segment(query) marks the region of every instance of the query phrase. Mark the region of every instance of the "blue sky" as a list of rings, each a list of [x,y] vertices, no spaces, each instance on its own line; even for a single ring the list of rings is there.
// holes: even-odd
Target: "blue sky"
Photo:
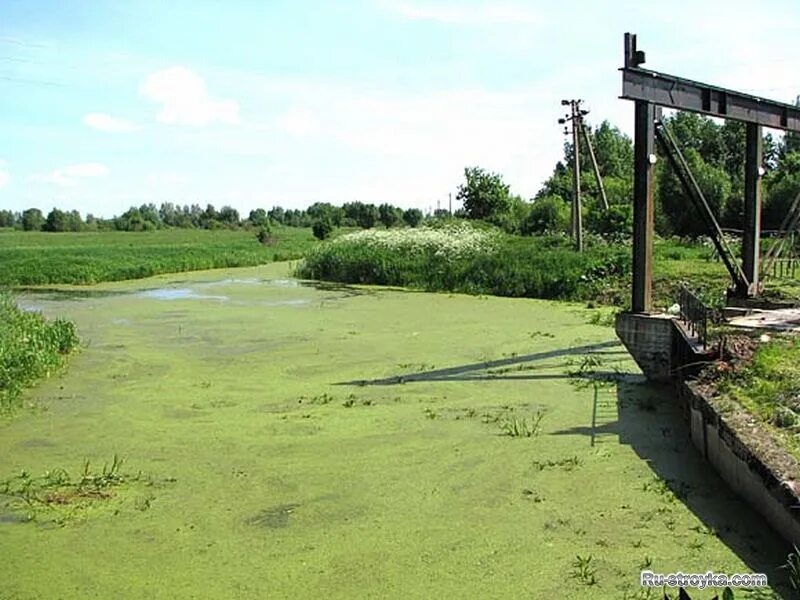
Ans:
[[[630,134],[633,107],[619,97],[623,32],[636,31],[651,68],[791,102],[800,91],[800,4],[796,0],[616,1],[509,2],[365,0],[322,2],[251,0],[118,0],[0,0],[0,207],[21,210],[30,206],[67,208],[106,217],[143,202],[231,204],[245,214],[254,207],[303,207],[315,201],[391,202],[405,207],[434,208],[458,188],[465,165],[479,165],[501,173],[517,194],[533,196],[560,156],[564,137],[556,121],[562,115],[561,98],[584,98],[595,123],[607,118]]]

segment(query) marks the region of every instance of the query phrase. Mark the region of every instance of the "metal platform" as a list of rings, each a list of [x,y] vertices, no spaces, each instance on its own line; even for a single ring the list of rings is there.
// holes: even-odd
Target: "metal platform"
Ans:
[[[766,310],[753,309],[744,315],[729,318],[727,322],[730,326],[753,330],[767,330],[787,332],[800,332],[800,308],[786,308],[782,309]]]

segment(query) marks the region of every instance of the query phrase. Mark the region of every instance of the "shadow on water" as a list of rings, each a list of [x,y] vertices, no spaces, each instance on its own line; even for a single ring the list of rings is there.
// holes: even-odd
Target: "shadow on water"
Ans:
[[[774,590],[788,598],[786,571],[782,568],[790,548],[765,520],[736,495],[692,445],[687,422],[678,401],[670,388],[649,383],[640,375],[601,370],[602,362],[592,364],[568,362],[579,356],[601,358],[627,354],[616,341],[606,342],[512,357],[378,379],[341,382],[336,385],[397,385],[412,382],[437,382],[483,380],[530,380],[571,379],[590,396],[595,389],[591,421],[586,424],[554,432],[553,435],[585,435],[589,445],[604,443],[606,437],[613,437],[617,443],[630,446],[652,470],[656,489],[664,486],[700,520],[706,533],[715,535],[748,566],[751,572],[766,573]],[[549,370],[549,373],[519,374],[536,369]],[[571,365],[575,368],[573,373],[563,373],[563,367]],[[552,359],[567,359],[567,363],[553,364]],[[560,367],[562,372],[551,372]]]
[[[377,295],[377,291],[341,283],[312,280],[296,280],[300,286],[314,289],[318,291],[341,294],[344,297],[354,297],[368,295],[372,296]]]
[[[641,377],[618,381],[616,386],[614,418],[598,418],[598,396],[596,392],[592,420],[589,424],[555,432],[554,435],[586,435],[591,444],[607,435],[616,437],[619,443],[630,446],[654,472],[653,489],[668,489],[672,496],[685,505],[703,524],[708,532],[712,532],[744,562],[752,572],[766,573],[774,590],[788,597],[789,590],[784,586],[788,575],[782,567],[791,549],[766,521],[738,497],[694,447],[690,438],[689,427],[675,394],[670,387],[655,385]]]
[[[610,341],[581,346],[509,357],[505,358],[416,373],[396,375],[384,378],[369,380],[356,380],[338,383],[335,385],[356,385],[360,386],[375,385],[394,385],[412,382],[484,380],[499,379],[564,379],[567,375],[559,374],[524,375],[500,373],[481,373],[490,370],[516,366],[523,367],[529,363],[573,356],[623,354],[623,350],[608,352],[606,350],[622,348],[618,341]]]

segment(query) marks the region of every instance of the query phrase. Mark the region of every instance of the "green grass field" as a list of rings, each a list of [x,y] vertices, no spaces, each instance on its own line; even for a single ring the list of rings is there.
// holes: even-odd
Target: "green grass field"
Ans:
[[[274,230],[274,242],[264,246],[256,240],[255,231],[233,230],[191,230],[181,229],[146,232],[50,233],[3,231],[0,235],[0,285],[15,286],[43,285],[56,283],[83,284],[148,277],[156,274],[216,268],[251,266],[268,263],[277,260],[289,260],[299,258],[316,242],[309,229],[285,228],[279,227]]]
[[[641,381],[610,328],[590,324],[607,312],[568,303],[303,284],[288,278],[287,264],[175,275],[22,296],[22,305],[75,320],[84,345],[65,373],[45,381],[26,395],[40,410],[23,411],[0,426],[0,595],[4,599],[63,598],[513,598],[642,598],[639,570],[699,572],[767,572],[776,587],[787,578],[778,568],[788,553],[775,534],[739,500],[692,448],[674,397]],[[594,370],[616,376],[595,395],[588,377]],[[737,593],[736,598],[769,598],[774,596]],[[702,600],[714,596],[707,590],[691,595]]]
[[[252,266],[276,261],[298,259],[319,245],[308,229],[275,227],[273,244],[259,245],[252,230],[163,230],[147,232],[47,233],[0,230],[0,285],[21,287],[55,284],[88,284],[146,277],[158,274],[217,268]],[[594,275],[595,281],[574,283],[582,264],[588,272],[598,271],[597,265],[618,263],[612,248],[581,260],[573,256],[550,256],[551,252],[540,250],[541,243],[535,238],[512,239],[495,259],[474,260],[469,264],[455,264],[445,269],[413,262],[394,265],[395,257],[383,257],[372,267],[360,258],[359,273],[347,275],[352,279],[404,282],[434,289],[443,288],[514,296],[547,295],[588,298],[622,307],[628,301],[627,279],[619,276]],[[711,250],[706,246],[659,239],[654,248],[654,300],[658,308],[664,308],[676,301],[678,288],[684,283],[703,293],[710,300],[721,299],[728,284],[728,276],[721,262],[711,259]],[[800,296],[800,284],[787,280],[767,281],[767,296],[775,298],[795,298]],[[349,232],[337,229],[335,236]],[[539,273],[543,268],[553,273]]]

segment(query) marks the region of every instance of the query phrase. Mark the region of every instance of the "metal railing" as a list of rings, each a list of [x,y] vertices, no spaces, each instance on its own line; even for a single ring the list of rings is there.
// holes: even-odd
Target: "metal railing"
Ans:
[[[687,288],[683,286],[679,292],[679,298],[678,303],[680,307],[679,318],[685,325],[691,335],[697,337],[699,342],[702,343],[704,349],[707,349],[707,340],[708,324],[710,309],[704,304],[700,298]]]
[[[768,270],[774,279],[794,279],[800,263],[797,258],[777,258],[772,260]]]

